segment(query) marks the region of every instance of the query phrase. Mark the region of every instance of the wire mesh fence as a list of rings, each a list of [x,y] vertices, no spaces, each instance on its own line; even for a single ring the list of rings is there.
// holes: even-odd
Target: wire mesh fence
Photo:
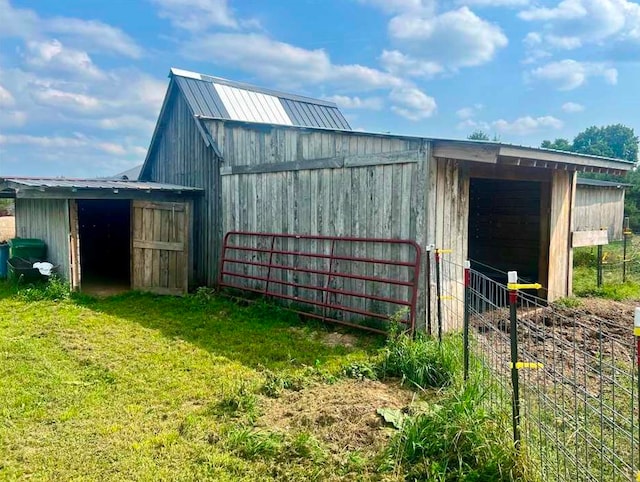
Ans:
[[[441,306],[440,316],[434,320],[434,326],[462,326],[465,334],[465,376],[481,382],[485,394],[481,402],[507,430],[511,430],[523,457],[541,481],[592,481],[635,480],[638,468],[638,390],[636,340],[633,335],[633,319],[625,326],[575,307],[548,302],[536,296],[536,291],[508,289],[506,273],[483,273],[457,264],[444,255],[436,258],[440,276],[434,283],[440,287],[435,302]]]

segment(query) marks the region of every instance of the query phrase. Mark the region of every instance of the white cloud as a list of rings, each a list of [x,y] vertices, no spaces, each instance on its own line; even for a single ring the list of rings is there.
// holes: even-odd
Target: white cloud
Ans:
[[[412,13],[404,13],[391,19],[388,28],[391,38],[419,58],[452,68],[476,66],[484,64],[492,60],[499,49],[505,47],[508,43],[508,39],[498,26],[480,18],[466,6],[437,15],[419,15]]]
[[[12,7],[8,0],[0,0],[0,37],[15,37],[31,41],[44,38],[50,34],[61,38],[72,45],[88,52],[104,52],[117,54],[132,58],[139,58],[142,54],[142,48],[128,35],[120,29],[99,21],[65,17],[42,18],[32,10]]]
[[[15,100],[13,96],[6,88],[1,85],[0,86],[0,107],[7,107],[11,106],[15,104]]]
[[[434,9],[434,0],[359,0],[361,3],[370,5],[380,9],[385,12],[392,14],[410,11],[422,11]]]
[[[580,62],[570,59],[549,63],[533,70],[529,73],[529,77],[534,80],[541,81],[552,85],[559,90],[572,90],[581,86],[587,81],[589,77],[602,77],[607,84],[614,85],[617,83],[617,77],[618,73],[616,69],[601,63],[596,63]]]
[[[519,17],[525,21],[541,23],[542,27],[542,33],[538,33],[543,43],[555,49],[566,50],[574,49],[590,44],[613,52],[627,43],[637,47],[640,43],[640,7],[637,3],[626,0],[563,0],[552,7],[536,7],[521,11]]]
[[[333,64],[328,54],[323,49],[309,50],[286,43],[277,41],[260,34],[251,34],[229,33],[196,37],[185,45],[185,54],[194,59],[232,66],[273,82],[282,87],[292,87],[313,84],[329,84],[336,89],[356,89],[360,90],[388,88],[404,85],[404,81],[398,77],[383,71],[357,64],[345,65]],[[216,52],[215,56],[209,53]]]
[[[477,130],[488,131],[491,127],[489,123],[482,121],[477,121],[473,119],[465,119],[457,124],[457,130],[465,130],[470,131]]]
[[[510,122],[503,119],[500,119],[491,123],[492,127],[499,132],[518,135],[527,135],[546,130],[560,130],[565,125],[562,121],[552,116],[543,116],[539,117],[525,116],[515,119],[514,121]]]
[[[342,95],[336,95],[327,97],[325,99],[333,102],[343,109],[357,109],[380,110],[383,106],[383,99],[379,97],[373,97],[363,98],[356,96],[351,97]]]
[[[396,50],[383,50],[380,61],[384,69],[395,75],[405,75],[410,77],[431,78],[440,73],[444,70],[443,66],[436,62],[414,58],[404,54]]]
[[[415,87],[399,87],[392,90],[389,97],[393,104],[391,109],[399,115],[411,120],[416,121],[430,117],[437,111],[437,105],[435,99],[427,95]]]
[[[78,18],[56,17],[51,19],[47,19],[43,21],[44,30],[55,35],[65,36],[76,46],[90,52],[109,52],[132,58],[140,58],[143,52],[141,47],[128,35],[121,30],[117,28],[99,21],[76,19]]]
[[[566,102],[561,107],[564,112],[569,113],[576,113],[581,112],[585,110],[584,106],[578,103],[570,102]]]
[[[101,105],[100,100],[95,97],[89,96],[81,93],[69,92],[51,88],[43,88],[32,93],[32,97],[36,103],[45,106],[73,111],[83,111],[88,112],[100,110]]]
[[[464,5],[470,6],[485,7],[522,7],[528,5],[530,0],[459,0],[458,3]]]
[[[93,137],[89,137],[79,133],[74,136],[38,136],[23,134],[0,135],[0,145],[7,145],[34,146],[38,148],[49,149],[64,149],[79,150],[94,149],[101,152],[120,157],[132,154],[141,155],[140,146],[130,145],[126,142],[122,143],[103,141]]]
[[[193,32],[200,32],[214,26],[223,27],[237,28],[239,23],[229,6],[227,0],[152,0],[159,8],[159,17],[168,19],[174,26]]]
[[[24,57],[28,65],[35,68],[64,73],[80,77],[85,77],[91,79],[102,78],[104,74],[93,62],[87,53],[83,51],[66,47],[59,41],[55,39],[48,41],[31,41],[27,42],[27,55]]]
[[[456,112],[457,117],[463,120],[470,119],[474,117],[482,110],[483,106],[482,104],[476,104],[469,107],[465,107],[458,110]]]
[[[0,127],[10,129],[24,126],[26,124],[28,117],[25,111],[14,110],[0,109]]]
[[[83,146],[87,145],[87,140],[75,137],[45,136],[37,136],[22,134],[14,134],[12,135],[0,135],[0,145],[18,144],[25,145],[31,145],[48,148],[71,148]]]
[[[155,122],[147,118],[137,115],[121,115],[123,116],[107,117],[99,119],[96,124],[100,129],[115,131],[128,131],[135,130],[133,131],[151,132],[155,126]]]

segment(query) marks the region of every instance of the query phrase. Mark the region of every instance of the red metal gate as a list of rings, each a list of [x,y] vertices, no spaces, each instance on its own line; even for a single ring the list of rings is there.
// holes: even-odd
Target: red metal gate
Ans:
[[[416,304],[421,254],[420,248],[414,241],[406,240],[265,233],[232,231],[227,233],[224,239],[219,278],[219,286],[257,293],[287,301],[291,310],[306,316],[380,333],[385,333],[385,324],[392,316],[413,332],[415,328]]]

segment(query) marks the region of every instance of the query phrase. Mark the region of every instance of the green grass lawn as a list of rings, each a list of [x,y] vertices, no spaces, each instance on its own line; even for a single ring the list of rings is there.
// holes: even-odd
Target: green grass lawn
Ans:
[[[315,445],[315,441],[278,439],[268,458],[249,457],[237,441],[248,432],[253,412],[258,412],[260,387],[269,379],[285,380],[321,378],[328,380],[348,364],[371,357],[382,344],[380,337],[360,336],[355,347],[329,346],[322,342],[322,328],[305,325],[288,313],[261,305],[243,307],[219,297],[203,301],[197,297],[178,298],[133,294],[101,300],[60,301],[24,301],[7,284],[0,285],[0,479],[99,480],[228,480],[284,478],[295,479],[322,479],[346,475],[360,467],[349,465],[349,457],[328,460],[295,454],[303,451],[299,444]]]
[[[621,301],[627,299],[640,299],[640,236],[632,236],[628,238],[627,252],[626,281],[623,283],[623,241],[617,241],[602,247],[603,257],[603,282],[601,287],[597,287],[597,247],[583,247],[574,249],[574,265],[573,292],[578,296],[597,296]]]
[[[443,344],[420,336],[417,341],[398,333],[386,339],[365,333],[335,333],[335,327],[301,322],[297,316],[261,302],[246,307],[206,291],[180,298],[134,293],[103,299],[69,296],[60,282],[46,288],[20,289],[0,282],[0,480],[401,480],[512,480],[521,470],[510,446],[510,436],[478,402],[484,395],[474,387],[461,384],[460,336],[445,337]],[[394,428],[383,422],[379,408],[393,421]]]

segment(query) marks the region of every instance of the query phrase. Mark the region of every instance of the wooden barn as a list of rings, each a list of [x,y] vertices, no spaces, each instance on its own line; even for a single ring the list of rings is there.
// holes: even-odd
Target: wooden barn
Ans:
[[[581,178],[577,178],[577,182],[574,212],[574,229],[577,231],[608,230],[608,242],[621,240],[623,236],[625,189],[629,185],[623,183]]]
[[[545,288],[542,294],[552,300],[572,293],[572,224],[578,172],[625,173],[633,164],[619,160],[489,142],[447,140],[352,131],[334,104],[268,90],[172,68],[167,93],[140,180],[194,186],[204,189],[204,195],[194,202],[194,274],[199,283],[213,284],[217,281],[222,237],[228,231],[262,232],[404,239],[414,240],[424,249],[428,246],[450,250],[449,261],[460,268],[468,257],[479,268],[489,266],[502,270],[518,270],[523,277],[539,281]],[[424,323],[426,309],[425,282],[423,278],[418,301],[418,319]]]
[[[0,182],[0,197],[15,197],[16,236],[23,238],[35,238],[43,240],[47,246],[47,259],[57,267],[57,274],[69,282],[74,289],[101,294],[107,294],[134,289],[177,295],[186,293],[193,276],[191,257],[191,211],[194,200],[203,192],[197,188],[156,183],[130,182],[122,180],[39,178],[2,178]]]
[[[553,299],[571,294],[573,226],[577,172],[625,173],[633,164],[619,160],[489,142],[448,140],[353,131],[335,104],[172,68],[167,91],[139,181],[105,181],[107,186],[74,184],[62,186],[51,181],[5,180],[0,188],[15,194],[18,235],[44,238],[76,287],[86,275],[82,260],[92,257],[81,248],[99,242],[82,222],[83,199],[125,199],[120,215],[133,234],[122,237],[118,259],[129,257],[129,280],[132,287],[172,293],[164,272],[180,263],[170,253],[184,249],[185,271],[179,275],[191,286],[217,284],[224,236],[231,231],[298,234],[291,242],[300,248],[304,234],[343,238],[405,239],[416,243],[422,257],[407,254],[406,247],[349,245],[343,247],[308,239],[306,250],[316,250],[315,259],[337,261],[329,270],[346,265],[352,257],[401,260],[399,264],[344,268],[358,274],[322,278],[323,269],[304,269],[303,260],[274,283],[294,301],[304,286],[324,284],[324,308],[339,290],[344,299],[336,304],[358,306],[354,310],[406,295],[408,280],[388,293],[376,292],[365,303],[356,296],[370,288],[361,279],[399,278],[398,270],[419,259],[420,269],[416,315],[418,327],[424,326],[431,304],[427,302],[433,272],[427,272],[428,248],[444,249],[448,268],[441,274],[445,283],[458,286],[464,261],[470,259],[477,269],[517,270],[523,278],[539,281],[546,288],[539,294]],[[265,261],[266,248],[253,239],[249,252],[257,271],[243,269],[247,287],[264,279],[257,269],[273,261],[275,239],[271,239],[271,258]],[[111,259],[108,242],[94,245],[93,256]],[[176,222],[184,226],[184,237],[171,238]],[[274,256],[285,259],[285,248]],[[448,328],[455,328],[457,320],[452,319]],[[348,301],[343,292],[355,295]]]

